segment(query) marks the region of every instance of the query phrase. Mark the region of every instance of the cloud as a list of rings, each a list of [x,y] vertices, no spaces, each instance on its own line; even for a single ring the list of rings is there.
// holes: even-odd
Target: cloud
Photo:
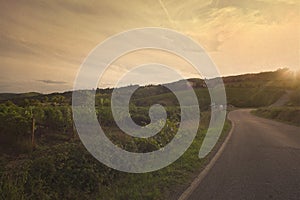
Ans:
[[[67,82],[62,81],[48,80],[38,80],[36,81],[48,84],[60,84],[58,85],[63,84],[67,84]]]
[[[158,0],[159,4],[160,2],[161,7],[164,11],[166,15],[167,18],[171,24],[174,24],[174,22],[169,13],[168,9],[167,9],[162,1],[163,0]]]
[[[5,90],[18,91],[22,90],[27,91],[35,90],[50,91],[71,89],[80,65],[92,49],[102,41],[115,34],[132,28],[157,26],[175,29],[189,36],[203,46],[210,54],[225,76],[238,70],[239,73],[270,69],[272,63],[288,66],[295,68],[300,67],[299,60],[299,17],[300,0],[292,0],[187,0],[183,2],[178,0],[144,1],[135,0],[113,1],[109,0],[91,1],[55,0],[51,1],[43,0],[30,0],[28,1],[0,1],[0,68],[2,77],[1,84],[6,85]],[[119,73],[127,70],[129,66],[121,64],[113,70],[112,75],[105,78],[103,85],[113,82]],[[125,61],[131,63],[148,60],[143,57],[153,57],[150,53]],[[161,60],[170,60],[169,65],[178,66],[174,60],[162,55]],[[194,72],[181,67],[187,77],[194,76]],[[55,82],[57,80],[65,80],[64,84]],[[264,69],[266,62],[270,67]],[[280,53],[278,49],[283,49]]]
[[[256,0],[258,1],[270,3],[274,3],[274,2],[286,4],[297,5],[299,6],[299,1],[297,0]]]

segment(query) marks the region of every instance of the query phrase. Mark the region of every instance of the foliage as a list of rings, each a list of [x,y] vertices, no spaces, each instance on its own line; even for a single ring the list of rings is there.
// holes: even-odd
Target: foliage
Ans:
[[[199,131],[194,141],[191,146],[180,159],[164,169],[154,172],[142,174],[133,174],[120,172],[109,168],[98,162],[87,152],[83,146],[77,143],[65,143],[49,147],[40,147],[34,152],[25,157],[20,157],[6,161],[7,164],[1,167],[0,182],[0,193],[4,199],[138,199],[167,199],[174,198],[174,194],[180,194],[185,187],[188,181],[192,179],[206,160],[198,158],[198,152],[206,132],[205,125]],[[226,122],[224,133],[228,131],[230,127]],[[146,146],[138,142],[135,144],[144,148]]]
[[[1,150],[4,151],[9,152],[13,151],[17,152],[24,151],[29,151],[28,145],[28,141],[30,133],[30,129],[31,125],[30,120],[30,116],[25,108],[19,107],[10,102],[4,104],[0,104],[0,135],[1,141],[0,139]]]
[[[299,88],[291,92],[290,96],[290,100],[289,104],[293,106],[300,106],[300,86]]]
[[[2,153],[24,153],[30,151],[32,148],[30,141],[31,133],[33,129],[39,133],[41,130],[54,131],[60,131],[64,133],[72,131],[72,115],[70,106],[41,106],[43,105],[21,107],[14,104],[8,101],[8,102],[4,104],[0,104],[0,139],[1,149]],[[32,119],[34,119],[36,123],[32,124]]]
[[[8,94],[1,95],[0,114],[0,145],[2,156],[0,160],[0,199],[7,199],[157,199],[174,199],[187,185],[207,159],[198,159],[198,153],[207,129],[210,117],[209,111],[211,102],[208,90],[205,85],[204,80],[196,79],[190,79],[198,99],[201,112],[201,121],[198,133],[191,146],[180,159],[164,169],[154,172],[142,174],[132,174],[124,173],[111,169],[96,161],[76,139],[72,139],[67,133],[73,132],[73,127],[71,105],[71,92],[49,94],[45,95],[33,93],[16,95]],[[131,98],[130,105],[130,115],[114,120],[111,110],[110,101],[112,89],[97,89],[95,103],[97,117],[106,134],[115,144],[128,151],[135,152],[149,152],[157,150],[170,142],[176,134],[181,118],[181,111],[175,95],[168,89],[162,85],[155,86],[149,85],[138,89]],[[258,74],[251,74],[224,78],[228,103],[237,107],[256,107],[267,106],[273,103],[283,94],[286,89],[293,89],[290,105],[299,105],[299,92],[297,88],[297,81],[289,83],[290,76],[286,76],[287,71],[283,69],[276,72],[270,72]],[[154,104],[160,104],[164,106],[168,116],[165,126],[157,135],[149,138],[134,138],[122,132],[116,125],[115,120],[127,120],[130,116],[137,125],[145,126],[150,123],[149,108]],[[299,108],[284,107],[280,108],[261,108],[255,112],[261,116],[289,122],[299,124],[300,112]],[[36,130],[38,147],[32,151],[30,144],[30,138],[32,128]],[[176,84],[183,87],[177,92],[183,96],[187,95],[185,82],[178,81],[169,85]],[[226,121],[222,137],[230,128],[230,124]],[[32,119],[36,120],[33,128]]]
[[[299,126],[300,126],[300,107],[289,107],[285,106],[283,107],[265,108],[260,108],[254,111],[253,113],[259,116],[267,118],[273,119],[284,122]]]
[[[85,199],[89,197],[92,197],[100,192],[100,185],[104,186],[112,183],[110,182],[115,179],[116,174],[110,168],[106,167],[94,160],[88,152],[80,145],[72,143],[64,143],[53,147],[40,149],[32,154],[27,158],[23,158],[11,161],[5,166],[4,171],[1,172],[0,193],[4,199]]]

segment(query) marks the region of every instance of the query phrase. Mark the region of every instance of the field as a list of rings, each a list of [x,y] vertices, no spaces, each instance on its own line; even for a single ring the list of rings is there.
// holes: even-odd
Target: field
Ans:
[[[12,104],[2,105],[2,112],[6,109],[6,117],[1,120],[6,122],[1,126],[14,137],[1,136],[11,140],[5,142],[15,145],[9,147],[3,146],[1,152],[5,152],[1,158],[1,172],[0,193],[4,199],[84,199],[88,198],[107,199],[168,199],[184,190],[188,183],[206,161],[206,159],[200,160],[197,155],[206,132],[210,115],[209,112],[203,112],[199,131],[193,143],[186,153],[176,162],[160,171],[143,174],[132,174],[120,172],[109,168],[103,165],[93,158],[82,145],[77,137],[70,131],[71,123],[67,120],[63,120],[65,116],[69,116],[69,106],[43,106],[41,107],[35,106],[32,111],[36,117],[38,112],[42,117],[36,118],[36,122],[40,123],[39,126],[47,126],[47,131],[43,131],[42,135],[36,136],[36,140],[33,147],[29,136],[30,130],[30,120],[22,119],[24,122],[23,126],[15,129],[13,122],[7,121],[7,115],[11,115],[15,114],[14,119],[21,118],[20,113],[25,112],[27,108],[22,108]],[[102,125],[105,126],[109,137],[118,145],[127,150],[141,152],[146,152],[155,150],[166,144],[176,134],[171,129],[176,130],[176,125],[173,120],[168,122],[168,127],[163,129],[160,139],[154,138],[147,140],[124,137],[120,131],[113,124],[108,116],[102,121]],[[169,108],[168,112],[175,120],[176,116],[176,109]],[[230,125],[227,121],[223,133],[223,138],[230,128]],[[146,116],[142,117],[133,117],[138,123],[142,123]],[[103,108],[99,108],[101,113],[106,113]],[[28,134],[23,134],[27,130]],[[14,140],[19,142],[14,144]],[[47,125],[44,123],[48,121]]]
[[[209,158],[199,159],[198,153],[207,130],[210,117],[211,102],[208,90],[203,80],[197,79],[188,79],[197,95],[201,114],[201,120],[196,139],[184,155],[171,165],[159,171],[142,174],[133,174],[120,172],[107,167],[94,159],[81,143],[73,124],[71,104],[72,92],[45,94],[34,93],[14,94],[0,94],[0,199],[175,199],[183,191],[207,162]],[[150,120],[148,114],[150,106],[157,103],[164,106],[168,116],[167,123],[160,133],[147,139],[139,138],[134,138],[123,133],[117,126],[111,112],[110,101],[112,88],[96,90],[95,106],[98,120],[107,135],[113,143],[126,150],[134,152],[150,152],[161,148],[167,144],[175,135],[181,118],[179,105],[175,95],[162,85],[147,85],[139,88],[131,98],[129,108],[131,117],[136,124],[143,126],[149,124]],[[261,108],[254,112],[261,116],[299,125],[299,85],[284,76],[286,70],[273,72],[227,77],[223,78],[227,95],[227,109],[244,108]],[[268,107],[278,100],[287,90],[292,90],[290,100],[284,107],[274,108]],[[224,127],[220,143],[230,129],[230,124],[227,120]],[[185,96],[186,91],[183,87],[180,93]],[[169,84],[182,84],[181,81]]]

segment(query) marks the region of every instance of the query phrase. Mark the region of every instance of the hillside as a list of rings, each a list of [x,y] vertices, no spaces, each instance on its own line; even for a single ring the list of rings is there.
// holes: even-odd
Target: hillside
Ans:
[[[283,69],[272,72],[265,72],[254,74],[248,74],[233,76],[223,77],[223,81],[226,89],[228,104],[238,107],[258,107],[271,105],[273,103],[284,94],[286,90],[290,90],[292,92],[299,88],[300,82],[299,84],[300,77],[299,73],[296,75],[286,69]],[[151,85],[139,87],[130,100],[137,106],[144,106],[153,103],[159,103],[170,106],[175,105],[178,103],[175,97],[164,85],[176,85],[176,88],[181,88],[181,92],[185,93],[186,85],[184,81],[178,81],[177,82],[160,85]],[[43,94],[35,93],[11,94],[0,94],[0,103],[9,100],[18,105],[22,106],[29,102],[34,104],[36,102],[51,102],[67,104],[71,104],[72,92],[66,92],[62,93]],[[203,109],[207,109],[210,104],[210,100],[204,79],[188,79],[189,84],[194,88],[199,100],[200,107]],[[99,101],[108,106],[110,105],[110,99],[112,88],[108,88],[104,89],[97,89],[96,94],[96,105],[100,105]]]
[[[116,199],[171,199],[172,195],[179,191],[183,191],[186,183],[203,165],[207,160],[198,158],[198,152],[206,133],[210,119],[210,97],[204,80],[198,79],[189,79],[189,86],[193,87],[198,98],[201,111],[201,119],[196,138],[191,146],[183,156],[170,166],[160,171],[138,175],[123,173],[109,168],[95,160],[84,147],[79,139],[73,123],[71,104],[72,92],[45,94],[32,93],[16,94],[2,94],[0,108],[0,193],[4,199],[108,199],[112,197]],[[174,94],[163,85],[149,85],[138,88],[132,97],[129,108],[131,117],[136,124],[144,126],[151,122],[148,114],[150,106],[158,103],[165,106],[167,114],[166,124],[160,132],[154,136],[147,138],[136,138],[130,136],[119,129],[112,115],[110,104],[111,88],[96,90],[95,108],[98,121],[109,139],[115,144],[121,148],[131,152],[151,152],[166,146],[175,136],[181,120],[179,104]],[[286,106],[295,106],[299,104],[299,78],[292,81],[285,70],[228,77],[223,78],[226,90],[228,104],[237,107],[264,107],[273,104],[289,89],[290,99]],[[185,96],[187,86],[185,82],[181,80],[167,85],[178,85],[178,92]],[[279,120],[288,119],[294,119],[295,111],[289,108],[289,113],[275,115]],[[230,131],[230,123],[226,120],[221,139]],[[266,116],[273,115],[273,112],[262,110]],[[117,120],[126,120],[128,116],[126,116]]]

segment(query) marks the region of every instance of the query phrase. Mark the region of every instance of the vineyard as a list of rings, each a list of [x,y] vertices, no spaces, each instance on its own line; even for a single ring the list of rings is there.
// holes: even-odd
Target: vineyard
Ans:
[[[207,161],[209,158],[199,159],[198,154],[201,144],[206,133],[210,118],[210,110],[211,104],[209,94],[203,80],[191,79],[198,99],[201,112],[201,119],[196,137],[193,143],[180,159],[164,169],[154,172],[142,174],[132,174],[120,172],[105,166],[92,157],[81,143],[73,123],[71,104],[71,92],[47,94],[32,93],[15,95],[5,94],[0,95],[0,195],[1,199],[170,199],[179,195]],[[176,133],[181,119],[179,105],[175,96],[164,85],[150,85],[139,88],[130,99],[130,116],[136,124],[144,126],[150,123],[149,112],[150,106],[157,103],[163,105],[167,113],[166,123],[161,132],[154,136],[146,139],[133,137],[126,134],[119,129],[111,112],[110,101],[112,89],[96,89],[95,106],[98,120],[108,138],[116,145],[130,152],[150,152],[161,148],[170,142]],[[255,75],[246,75],[224,78],[227,95],[228,108],[241,107],[261,107],[271,105],[283,94],[286,88],[293,90],[298,89],[287,79],[278,79],[272,80],[269,73]],[[296,105],[299,99],[298,93],[294,91],[290,105]],[[226,122],[223,129],[222,140],[230,128],[230,123]],[[180,92],[183,96],[186,92],[183,87]]]

